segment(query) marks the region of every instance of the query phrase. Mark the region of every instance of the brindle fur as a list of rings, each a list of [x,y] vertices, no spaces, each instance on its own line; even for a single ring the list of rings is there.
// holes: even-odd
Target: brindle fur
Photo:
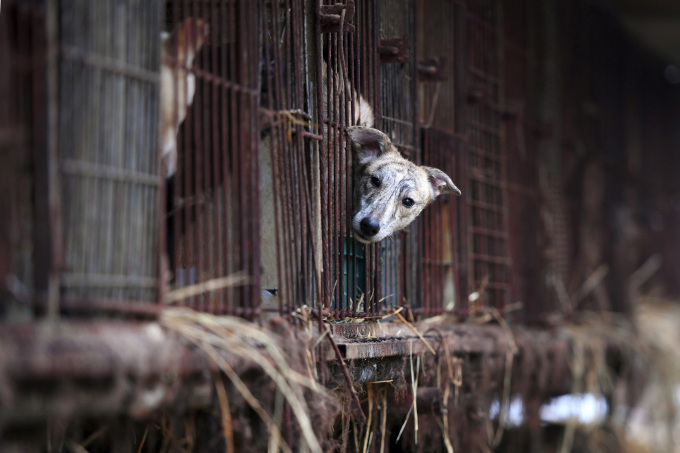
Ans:
[[[358,126],[347,128],[354,147],[354,209],[352,220],[354,235],[359,241],[366,243],[377,242],[408,226],[438,195],[449,193],[460,195],[460,191],[444,172],[435,168],[417,165],[403,158],[387,136],[376,129]],[[362,233],[361,223],[363,219],[369,219],[379,226],[379,230],[373,237]],[[414,204],[410,207],[405,206],[403,202],[407,198],[413,199]],[[379,188],[371,181],[375,176],[380,182]]]

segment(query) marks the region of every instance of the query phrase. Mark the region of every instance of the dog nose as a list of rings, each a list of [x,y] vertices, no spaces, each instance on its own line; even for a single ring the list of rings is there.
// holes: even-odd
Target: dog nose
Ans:
[[[360,221],[360,230],[362,234],[368,237],[375,236],[380,230],[380,226],[378,222],[368,217],[366,217]]]

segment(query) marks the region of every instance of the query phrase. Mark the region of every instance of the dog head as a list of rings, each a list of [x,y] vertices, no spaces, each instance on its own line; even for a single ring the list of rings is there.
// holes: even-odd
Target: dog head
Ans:
[[[358,126],[347,129],[353,144],[355,173],[354,178],[354,209],[352,220],[354,235],[359,241],[366,243],[377,242],[409,225],[438,195],[450,193],[461,195],[460,191],[446,174],[441,170],[425,166],[419,166],[403,158],[387,136],[376,129]]]

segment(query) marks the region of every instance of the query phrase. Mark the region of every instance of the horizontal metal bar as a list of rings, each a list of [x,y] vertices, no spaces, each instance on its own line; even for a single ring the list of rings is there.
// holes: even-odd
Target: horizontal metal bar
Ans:
[[[472,74],[483,79],[491,84],[495,85],[499,84],[500,80],[499,78],[484,71],[473,66],[468,66],[468,69],[470,72]]]
[[[94,68],[152,83],[159,83],[160,77],[158,73],[140,68],[119,60],[115,60],[107,57],[87,52],[75,47],[61,45],[61,56],[66,59],[79,62]]]
[[[164,307],[155,303],[140,301],[134,301],[126,300],[122,301],[69,297],[61,297],[60,304],[60,309],[69,312],[69,314],[77,314],[82,313],[87,314],[98,313],[96,314],[110,313],[127,315],[131,315],[137,317],[155,318],[160,315]]]
[[[477,200],[471,200],[467,203],[472,207],[482,209],[495,212],[501,213],[505,213],[505,207]]]
[[[197,77],[214,85],[220,86],[229,90],[246,93],[252,96],[259,96],[259,88],[252,88],[242,85],[230,80],[218,76],[211,72],[203,70],[195,66],[189,67],[178,63],[177,60],[169,56],[165,56],[164,62],[177,68],[192,73]]]
[[[132,171],[120,168],[87,162],[68,159],[64,159],[61,163],[61,170],[65,174],[126,182],[159,187],[163,180],[159,174],[152,174]]]
[[[483,287],[493,289],[506,290],[510,290],[511,288],[511,284],[509,283],[500,282],[496,281],[497,282],[491,282],[479,280],[474,281],[480,288]]]
[[[481,174],[480,169],[476,168],[471,172],[469,177],[471,180],[483,185],[498,189],[504,189],[505,186],[501,176],[495,177],[491,177]]]
[[[493,160],[496,162],[501,162],[502,156],[499,154],[492,153],[479,146],[476,146],[472,143],[468,142],[468,148],[471,154],[476,156]]]
[[[497,264],[509,265],[512,262],[509,258],[501,256],[497,256],[482,254],[474,253],[471,254],[471,258],[476,261],[480,261]]]
[[[99,287],[114,287],[119,288],[123,287],[146,288],[155,289],[158,283],[157,278],[132,275],[116,275],[94,274],[80,274],[62,273],[61,285],[65,287],[82,287],[86,288]]]
[[[422,263],[432,265],[436,265],[448,267],[453,265],[453,262],[449,260],[440,260],[423,258],[421,261]]]
[[[485,228],[474,226],[470,226],[472,233],[482,235],[490,236],[502,239],[507,239],[508,235],[507,231],[503,230],[493,230]]]
[[[482,122],[471,119],[468,120],[468,125],[478,129],[484,132],[495,136],[500,138],[501,134],[500,129],[489,125]]]

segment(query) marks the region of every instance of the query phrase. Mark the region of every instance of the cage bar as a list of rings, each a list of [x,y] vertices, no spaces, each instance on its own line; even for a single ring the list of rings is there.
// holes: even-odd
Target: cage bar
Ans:
[[[177,147],[178,165],[175,173],[167,175],[167,245],[173,289],[204,284],[237,274],[247,279],[245,284],[220,288],[188,298],[179,302],[201,311],[223,314],[235,314],[251,318],[257,315],[260,309],[259,160],[252,158],[259,153],[260,134],[258,114],[259,100],[259,38],[252,31],[258,28],[259,3],[250,1],[214,2],[178,0],[167,2],[165,24],[170,34],[188,20],[201,21],[208,27],[205,42],[197,51],[192,67],[186,67],[187,63],[166,58],[164,62],[188,77],[194,76],[196,89],[192,104],[188,106],[185,120],[178,128]],[[189,43],[197,41],[200,30],[191,29],[187,38]],[[176,90],[184,87],[178,84]]]
[[[404,157],[421,164],[419,131],[417,117],[417,90],[418,76],[416,67],[418,59],[418,55],[416,27],[418,22],[416,2],[409,0],[391,2],[383,0],[379,2],[380,31],[378,51],[380,55],[380,93],[381,121],[377,126],[389,136],[392,142]],[[418,218],[408,228],[383,241],[382,248],[383,265],[382,270],[383,305],[387,307],[396,307],[404,305],[414,313],[421,313],[423,301],[416,292],[417,267],[415,263],[418,255],[418,237],[422,222]]]

